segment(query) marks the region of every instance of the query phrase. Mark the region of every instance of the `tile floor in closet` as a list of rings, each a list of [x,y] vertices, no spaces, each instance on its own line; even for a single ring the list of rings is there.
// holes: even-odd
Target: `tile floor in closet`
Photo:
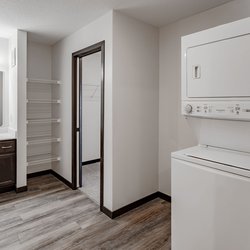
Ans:
[[[86,195],[96,203],[99,204],[100,202],[100,163],[96,163],[92,164],[86,165],[82,167],[83,177],[83,186],[81,189]]]

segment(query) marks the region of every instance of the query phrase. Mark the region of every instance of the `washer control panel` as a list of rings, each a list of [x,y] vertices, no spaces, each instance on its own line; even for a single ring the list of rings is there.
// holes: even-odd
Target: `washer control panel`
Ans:
[[[233,102],[201,102],[195,101],[191,102],[189,101],[185,102],[186,101],[182,102],[182,114],[186,116],[202,117],[207,118],[223,119],[238,120],[249,120],[250,122],[250,103],[249,101],[243,102],[231,101]]]

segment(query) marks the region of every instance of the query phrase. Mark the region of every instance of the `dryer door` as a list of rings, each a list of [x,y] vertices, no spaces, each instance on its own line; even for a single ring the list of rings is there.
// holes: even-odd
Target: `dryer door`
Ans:
[[[187,58],[186,56],[187,64],[187,96],[191,98],[198,98],[241,97],[250,97],[250,76],[249,72],[250,58],[250,36],[248,33],[247,35],[206,44],[190,48],[187,49]]]

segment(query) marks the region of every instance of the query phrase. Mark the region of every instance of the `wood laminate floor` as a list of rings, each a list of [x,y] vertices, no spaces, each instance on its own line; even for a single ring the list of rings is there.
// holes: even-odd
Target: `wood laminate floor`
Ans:
[[[75,191],[70,189],[51,175],[32,178],[28,180],[28,192],[16,194],[12,192],[0,194],[0,249],[23,249],[27,250],[32,249],[44,249],[59,250],[68,249],[72,250],[79,249],[122,249],[130,250],[137,249],[141,250],[150,249],[170,249],[170,204],[160,199],[156,199],[124,215],[112,220],[100,212],[98,206],[79,190]]]

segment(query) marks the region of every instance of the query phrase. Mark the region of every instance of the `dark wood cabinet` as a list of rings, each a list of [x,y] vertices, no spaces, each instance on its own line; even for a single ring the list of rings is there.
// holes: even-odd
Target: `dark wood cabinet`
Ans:
[[[15,189],[16,181],[16,140],[7,140],[3,141],[0,141],[0,193],[3,192],[13,190]]]

